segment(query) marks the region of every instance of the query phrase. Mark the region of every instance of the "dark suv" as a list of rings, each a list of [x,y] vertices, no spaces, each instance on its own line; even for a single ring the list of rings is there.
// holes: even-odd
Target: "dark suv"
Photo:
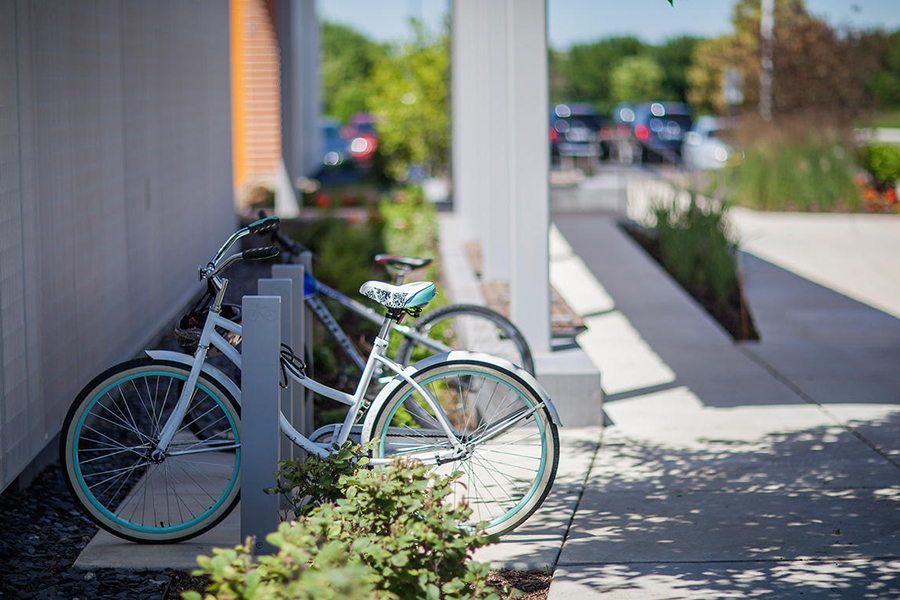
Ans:
[[[561,103],[551,107],[550,122],[550,134],[551,156],[555,163],[561,156],[580,157],[588,157],[597,156],[604,161],[609,155],[609,141],[613,134],[608,120],[587,104],[573,103]]]
[[[653,102],[633,106],[634,118],[632,125],[632,132],[641,148],[641,158],[643,162],[651,159],[662,159],[680,163],[682,142],[685,135],[690,129],[693,122],[690,109],[686,104],[674,102]]]

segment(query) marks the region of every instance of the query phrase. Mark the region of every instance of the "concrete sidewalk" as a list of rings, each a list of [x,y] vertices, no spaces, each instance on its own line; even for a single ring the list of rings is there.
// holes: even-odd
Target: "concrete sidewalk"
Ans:
[[[897,598],[900,594],[900,403],[900,322],[897,318],[803,278],[771,262],[780,255],[773,249],[764,260],[749,254],[743,258],[749,302],[763,341],[737,344],[640,249],[617,226],[614,214],[557,214],[553,222],[595,278],[585,286],[604,291],[597,303],[608,309],[585,317],[589,329],[578,341],[601,370],[607,412],[614,424],[607,428],[559,558],[549,600],[761,597],[770,598]],[[573,281],[559,293],[579,293],[581,283]],[[813,227],[804,230],[811,237],[822,234]],[[792,229],[796,249],[805,247]]]

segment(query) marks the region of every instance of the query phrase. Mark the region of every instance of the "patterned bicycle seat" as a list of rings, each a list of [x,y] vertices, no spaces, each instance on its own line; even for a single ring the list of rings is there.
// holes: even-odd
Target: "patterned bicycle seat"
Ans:
[[[417,307],[428,303],[434,298],[436,293],[434,284],[430,282],[414,282],[398,286],[378,281],[368,281],[361,286],[360,293],[380,304],[388,308],[404,309]]]

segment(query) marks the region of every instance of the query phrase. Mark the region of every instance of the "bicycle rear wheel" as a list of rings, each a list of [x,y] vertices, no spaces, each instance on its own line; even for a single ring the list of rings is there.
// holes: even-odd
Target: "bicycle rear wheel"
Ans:
[[[420,392],[407,382],[396,389],[378,410],[371,436],[378,441],[374,453],[375,457],[407,456],[434,463],[438,473],[444,476],[459,470],[463,474],[456,482],[452,503],[466,502],[472,510],[469,521],[462,526],[485,523],[488,533],[505,534],[521,524],[540,506],[552,486],[559,460],[558,430],[541,398],[534,389],[513,373],[498,366],[473,359],[435,364],[412,376],[441,406],[464,450],[454,453],[451,442],[440,425],[435,413]],[[439,461],[434,458],[439,455],[450,458]]]
[[[398,348],[397,362],[406,365],[441,351],[454,350],[466,350],[480,352],[505,359],[533,374],[535,370],[530,347],[522,334],[512,322],[500,313],[484,306],[469,304],[451,304],[424,314],[414,327],[416,333],[427,336],[432,342],[425,342],[406,336]]]
[[[81,391],[65,417],[60,442],[62,471],[69,491],[88,516],[102,528],[123,539],[148,543],[172,543],[192,538],[206,531],[225,518],[238,502],[240,487],[240,408],[230,394],[213,380],[201,375],[192,400],[210,429],[202,439],[191,432],[192,425],[185,417],[164,457],[156,458],[150,455],[190,373],[180,364],[143,358],[116,365],[95,378]]]

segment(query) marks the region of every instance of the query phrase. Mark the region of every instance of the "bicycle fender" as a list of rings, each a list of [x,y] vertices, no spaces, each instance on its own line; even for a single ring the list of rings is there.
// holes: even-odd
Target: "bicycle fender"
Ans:
[[[528,386],[534,389],[547,408],[553,423],[559,427],[563,427],[556,408],[552,402],[548,392],[529,372],[504,359],[483,353],[456,350],[430,356],[415,363],[403,371],[411,376],[420,371],[439,363],[466,362],[474,361],[501,367],[511,372],[519,378]],[[382,388],[373,401],[364,421],[361,440],[365,443],[370,440],[376,417],[393,392],[406,381],[400,376],[396,376]]]
[[[201,371],[220,384],[230,393],[240,406],[241,403],[241,392],[239,386],[220,370],[212,365],[205,363]],[[189,355],[173,351],[155,350],[146,350],[145,353],[155,360],[163,360],[183,364],[189,368],[193,365],[194,357]]]

